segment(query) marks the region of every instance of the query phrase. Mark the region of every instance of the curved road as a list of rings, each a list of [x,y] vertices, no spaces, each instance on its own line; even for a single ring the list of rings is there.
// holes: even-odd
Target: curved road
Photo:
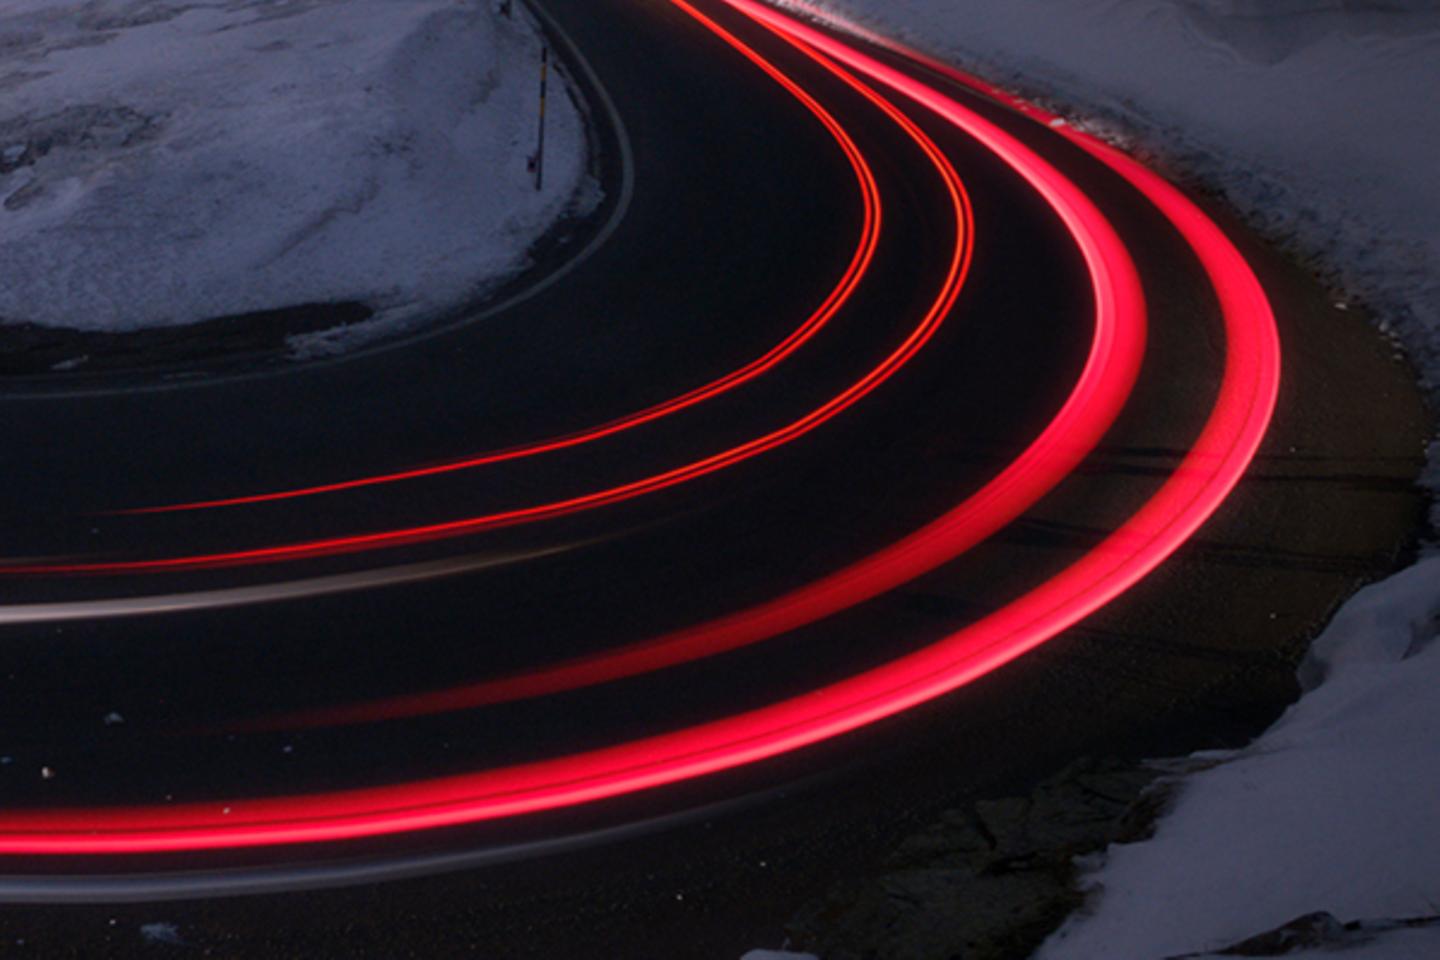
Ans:
[[[67,393],[18,381],[4,396],[5,653],[3,893],[13,899],[144,899],[333,882],[470,865],[471,873],[386,890],[406,916],[440,889],[447,931],[541,943],[527,923],[564,916],[547,938],[636,900],[634,922],[612,922],[597,955],[646,955],[643,937],[701,956],[728,956],[761,941],[835,870],[966,790],[1024,781],[1085,749],[1152,750],[1247,732],[1283,699],[1287,656],[1347,584],[1385,565],[1416,507],[1406,485],[1423,419],[1412,397],[1374,419],[1313,385],[1315,376],[1405,384],[1382,350],[1328,317],[1302,341],[1309,371],[1280,378],[1271,302],[1284,332],[1308,294],[1259,252],[1263,289],[1229,239],[1175,190],[1099,145],[892,48],[843,44],[738,1],[658,5],[554,0],[546,6],[595,68],[633,147],[634,197],[612,236],[562,278],[506,310],[412,343],[327,366],[157,390],[88,382]],[[1251,484],[1222,508],[1279,402],[1271,449],[1349,457],[1342,486],[1287,462],[1293,484]],[[1311,542],[1308,483],[1387,520],[1352,542]],[[1218,507],[1221,523],[1115,612],[1060,634],[1163,561]],[[1220,606],[1246,613],[1265,601],[1271,623],[1213,634],[1199,626]],[[351,917],[365,893],[308,894],[320,913]]]

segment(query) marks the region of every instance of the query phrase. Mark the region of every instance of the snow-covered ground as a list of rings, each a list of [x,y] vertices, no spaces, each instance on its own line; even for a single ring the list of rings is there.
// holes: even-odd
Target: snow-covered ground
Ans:
[[[1440,397],[1440,122],[1440,5],[1430,0],[825,0],[796,0],[795,7],[820,7],[968,68],[1217,188],[1271,238],[1310,258],[1400,337],[1420,368],[1433,401]],[[1179,780],[1178,800],[1150,842],[1114,847],[1088,867],[1089,905],[1041,948],[1040,960],[1197,956],[1278,927],[1304,914],[1326,910],[1342,923],[1440,915],[1440,642],[1440,559],[1431,559],[1354,597],[1315,645],[1301,673],[1307,693],[1272,729],[1244,751],[1191,758]],[[1380,922],[1335,935],[1324,949],[1357,958],[1440,957],[1440,926],[1387,929]],[[1440,477],[1434,445],[1431,482]],[[754,953],[751,960],[795,955]]]
[[[543,193],[526,165],[536,146],[542,39],[518,3],[509,17],[488,0],[5,0],[0,3],[0,320],[105,331],[174,324],[314,302],[362,301],[377,311],[374,328],[440,313],[522,266],[526,250],[577,196],[587,164],[582,120],[560,82],[550,83]]]
[[[1440,642],[1440,557],[1433,557],[1354,596],[1313,645],[1299,673],[1307,692],[1267,733],[1241,751],[1190,757],[1177,802],[1148,842],[1113,847],[1088,879],[1097,889],[1093,913],[1073,917],[1038,953],[1038,960],[1110,957],[1161,958],[1223,947],[1322,909],[1343,922],[1440,915]],[[1440,957],[1439,925],[1358,936],[1346,957]]]

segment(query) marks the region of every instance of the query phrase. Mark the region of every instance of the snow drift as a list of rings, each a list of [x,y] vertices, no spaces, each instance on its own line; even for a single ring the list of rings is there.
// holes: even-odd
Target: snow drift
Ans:
[[[90,330],[124,330],[276,309],[296,303],[361,301],[389,321],[441,312],[474,295],[482,284],[521,268],[525,251],[563,211],[585,173],[585,136],[576,108],[554,85],[548,122],[546,190],[537,193],[526,161],[535,148],[541,39],[519,10],[507,17],[482,0],[199,0],[178,5],[158,0],[7,0],[0,16],[0,319]]]
[[[1088,881],[1101,894],[1093,913],[1076,916],[1037,955],[1044,960],[1114,956],[1158,958],[1219,948],[1320,909],[1344,920],[1389,920],[1440,914],[1440,831],[1434,823],[1440,804],[1440,644],[1435,642],[1440,614],[1440,558],[1432,558],[1356,595],[1314,644],[1300,674],[1309,691],[1263,736],[1242,751],[1193,756],[1173,811],[1162,819],[1149,842],[1112,847]],[[1431,956],[1440,943],[1440,927],[1377,934],[1364,956]]]

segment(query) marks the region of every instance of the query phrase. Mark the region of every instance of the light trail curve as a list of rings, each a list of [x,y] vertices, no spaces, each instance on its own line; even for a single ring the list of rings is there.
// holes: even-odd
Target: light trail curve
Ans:
[[[979,491],[935,521],[877,553],[830,576],[764,604],[666,635],[538,670],[454,688],[270,718],[232,728],[237,732],[313,728],[408,718],[534,698],[633,677],[728,652],[781,635],[866,602],[945,564],[1013,521],[1059,483],[1092,451],[1124,406],[1140,368],[1146,336],[1146,316],[1137,276],[1118,238],[1093,207],[1080,206],[1090,244],[1087,260],[1096,292],[1096,323],[1087,361],[1077,384],[1057,415],[1036,440]],[[934,144],[893,106],[866,91],[899,124],[932,152]]]
[[[162,808],[16,811],[6,817],[0,851],[11,853],[108,853],[206,849],[333,840],[482,821],[584,803],[724,770],[831,738],[942,694],[1024,652],[1104,603],[1157,565],[1193,532],[1226,496],[1255,450],[1274,405],[1279,366],[1278,344],[1267,302],[1245,263],[1190,202],[1162,181],[1126,167],[1133,161],[1101,151],[1103,158],[1145,192],[1195,249],[1221,299],[1226,338],[1225,370],[1218,400],[1195,447],[1160,491],[1112,535],[1058,576],[986,618],[916,653],[803,696],[718,721],[599,750],[460,776],[353,791]],[[1046,179],[1046,196],[1064,205],[1071,189],[1023,147],[948,97],[830,38],[742,0],[726,1],[877,81],[919,99],[1017,165]],[[1073,206],[1060,212],[1071,224],[1084,222]]]

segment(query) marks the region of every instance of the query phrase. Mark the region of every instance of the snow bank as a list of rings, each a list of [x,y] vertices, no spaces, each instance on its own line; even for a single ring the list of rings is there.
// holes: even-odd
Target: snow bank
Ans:
[[[103,331],[175,324],[312,302],[363,301],[388,322],[442,311],[474,294],[478,284],[521,268],[525,249],[563,212],[585,172],[585,142],[581,119],[562,91],[550,97],[545,192],[536,193],[526,160],[535,147],[541,39],[519,10],[505,18],[483,0],[196,0],[179,5],[158,0],[5,0],[0,15],[0,319]]]
[[[1357,595],[1315,643],[1303,672],[1315,685],[1272,729],[1243,751],[1192,757],[1202,769],[1184,776],[1176,804],[1149,842],[1113,847],[1087,881],[1101,892],[1094,912],[1073,917],[1036,955],[1043,960],[1112,956],[1156,958],[1215,949],[1321,909],[1344,921],[1425,916],[1440,913],[1440,695],[1440,643],[1434,643],[1440,606],[1440,558],[1432,558]],[[1440,929],[1396,931],[1376,940],[1375,951],[1440,947]],[[1374,956],[1437,955],[1378,952]]]

